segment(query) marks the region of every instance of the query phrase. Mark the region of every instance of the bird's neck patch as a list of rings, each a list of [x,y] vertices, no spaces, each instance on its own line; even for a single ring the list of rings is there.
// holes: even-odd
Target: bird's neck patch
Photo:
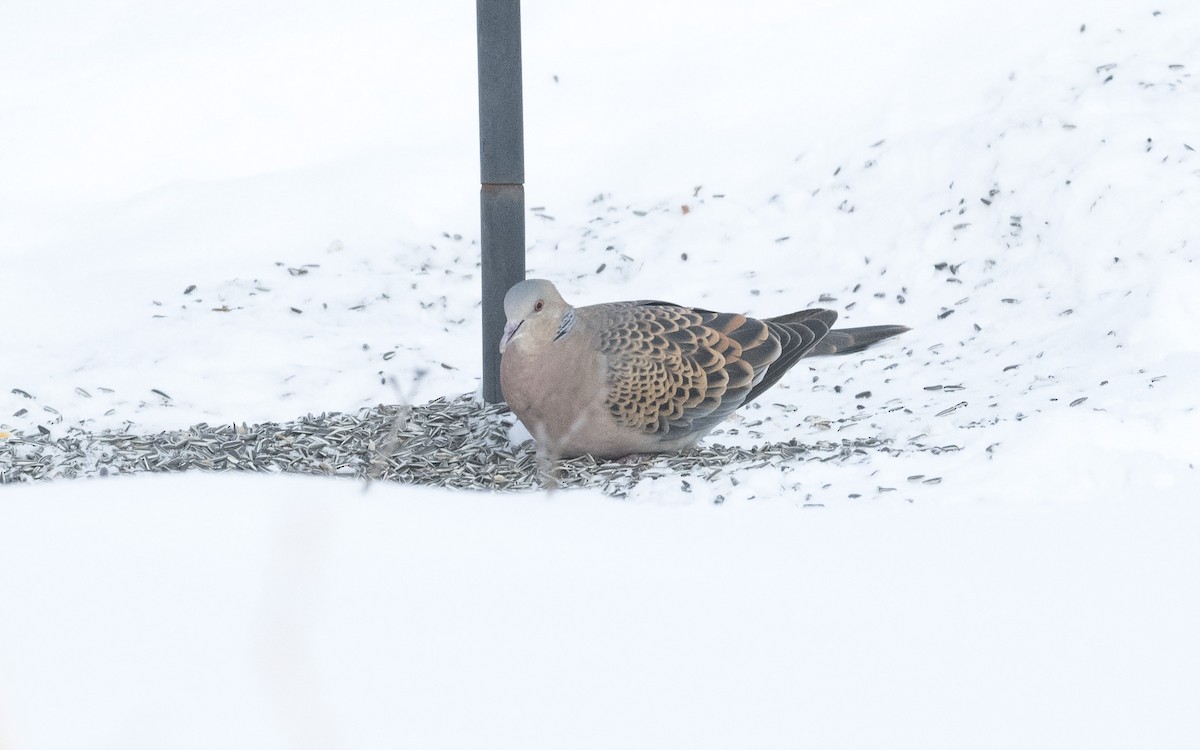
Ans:
[[[569,308],[564,315],[557,332],[553,340],[556,341],[568,333],[573,328],[576,318],[574,308]]]

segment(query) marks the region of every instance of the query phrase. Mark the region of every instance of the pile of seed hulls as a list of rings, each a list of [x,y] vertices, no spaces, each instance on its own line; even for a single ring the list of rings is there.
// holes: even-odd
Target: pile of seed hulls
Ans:
[[[803,444],[796,441],[770,443],[750,449],[705,444],[680,454],[659,456],[629,463],[597,461],[588,457],[552,462],[541,459],[529,444],[514,446],[507,436],[514,418],[503,405],[485,405],[468,394],[453,399],[441,398],[419,406],[379,406],[354,414],[336,413],[305,417],[292,422],[212,426],[202,423],[184,430],[145,435],[116,430],[94,433],[70,427],[61,436],[44,429],[35,435],[14,434],[0,441],[0,484],[39,480],[187,470],[277,472],[349,477],[463,489],[516,490],[554,486],[599,488],[609,495],[624,496],[638,480],[672,474],[693,475],[703,480],[721,469],[758,467],[794,461],[862,459],[868,452],[889,450],[884,442],[874,439]]]

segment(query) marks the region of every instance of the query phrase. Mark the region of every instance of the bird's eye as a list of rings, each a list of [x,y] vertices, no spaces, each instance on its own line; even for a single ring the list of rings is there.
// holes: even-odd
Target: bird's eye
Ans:
[[[539,312],[543,309],[544,305],[544,301],[538,300],[534,306],[534,312]]]

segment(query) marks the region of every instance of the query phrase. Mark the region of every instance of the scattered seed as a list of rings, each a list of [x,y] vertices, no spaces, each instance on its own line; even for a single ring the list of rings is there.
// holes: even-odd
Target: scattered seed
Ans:
[[[529,445],[513,446],[506,437],[515,418],[500,405],[486,406],[469,394],[456,398],[440,398],[421,406],[367,408],[355,414],[334,413],[303,417],[292,422],[211,426],[201,423],[184,430],[144,435],[115,430],[90,433],[78,427],[68,427],[63,435],[53,440],[44,425],[33,438],[16,433],[0,447],[0,483],[79,476],[190,470],[277,472],[333,475],[467,489],[527,490],[544,486],[537,456]],[[553,467],[558,486],[595,487],[614,497],[624,497],[639,480],[675,475],[692,487],[697,476],[738,485],[737,471],[776,467],[785,472],[805,461],[861,462],[873,452],[899,453],[888,441],[872,438],[804,443],[794,440],[745,448],[706,443],[683,452],[656,457],[637,467],[585,458],[558,461]],[[18,459],[14,446],[28,446],[33,440],[40,447],[35,457]],[[906,451],[934,450],[911,445]]]
[[[962,401],[950,407],[939,412],[934,416],[939,417],[945,416],[951,413],[964,406],[968,405],[968,402]]]

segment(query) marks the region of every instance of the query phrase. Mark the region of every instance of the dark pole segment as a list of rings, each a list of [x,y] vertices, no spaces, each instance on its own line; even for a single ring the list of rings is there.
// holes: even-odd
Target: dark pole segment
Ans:
[[[483,329],[483,396],[488,403],[503,401],[499,383],[499,340],[504,327],[503,297],[509,287],[525,278],[524,188],[522,90],[519,0],[476,0],[478,48],[481,183],[482,303]]]
[[[524,190],[521,185],[484,185],[481,190],[482,246],[482,291],[484,303],[483,324],[483,396],[488,403],[496,403],[504,400],[500,389],[499,378],[500,353],[498,347],[505,323],[503,299],[508,289],[525,278],[525,259]],[[487,306],[490,300],[495,306],[490,312]]]
[[[520,0],[477,0],[481,174],[481,182],[485,184],[524,184]]]

